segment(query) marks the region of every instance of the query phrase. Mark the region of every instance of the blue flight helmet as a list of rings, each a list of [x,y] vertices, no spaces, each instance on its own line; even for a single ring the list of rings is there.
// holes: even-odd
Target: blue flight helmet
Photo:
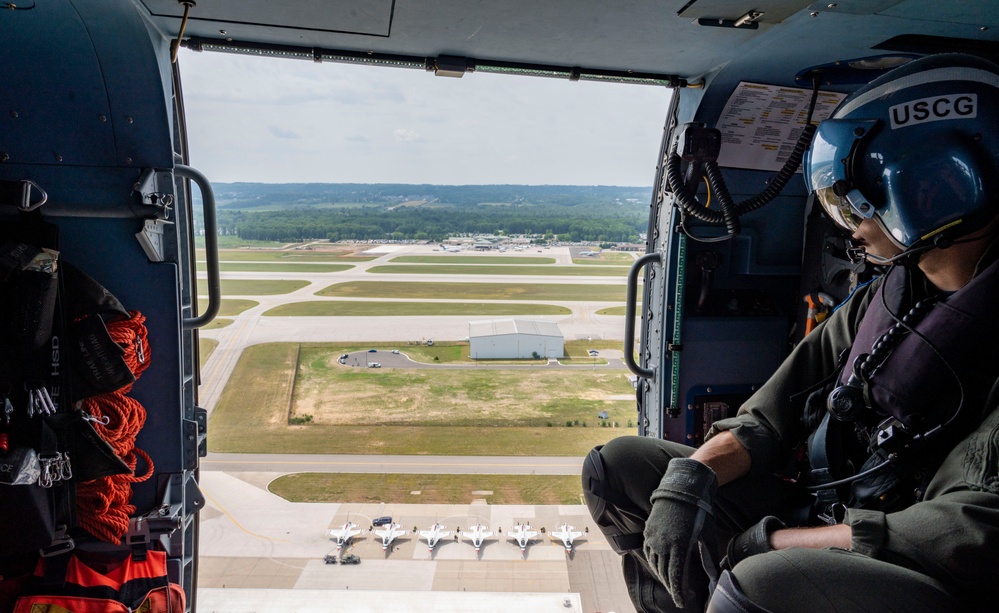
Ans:
[[[945,54],[922,57],[885,74],[847,96],[829,119],[821,123],[803,164],[806,185],[837,225],[853,232],[865,218],[874,219],[900,249],[946,244],[987,224],[999,211],[999,83],[999,66],[980,58],[962,54]]]

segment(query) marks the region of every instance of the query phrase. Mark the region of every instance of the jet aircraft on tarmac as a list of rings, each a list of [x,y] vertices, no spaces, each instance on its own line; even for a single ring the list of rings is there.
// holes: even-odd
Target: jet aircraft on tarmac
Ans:
[[[338,551],[348,544],[352,538],[362,532],[358,528],[357,524],[347,521],[341,528],[328,530],[328,535],[331,539],[335,539],[336,545],[336,550]]]
[[[420,531],[420,537],[427,539],[428,546],[428,550],[432,553],[435,546],[442,538],[449,536],[452,532],[444,530],[445,526],[436,522],[429,530]]]
[[[387,550],[393,541],[398,537],[407,534],[407,531],[399,524],[395,523],[391,523],[380,530],[375,530],[374,533],[382,538],[382,545],[383,551]]]
[[[573,526],[565,524],[561,524],[558,530],[551,532],[549,536],[553,539],[560,539],[564,545],[567,553],[572,554],[573,540],[583,535],[583,533],[579,531],[575,531]]]
[[[462,536],[469,539],[475,548],[476,554],[478,554],[483,543],[486,538],[491,537],[493,533],[480,524],[477,524],[470,528],[469,531],[462,533]]]
[[[529,542],[535,538],[538,534],[537,530],[532,532],[530,524],[518,524],[513,532],[508,532],[508,537],[509,537],[517,542],[521,548],[522,556],[526,555],[526,548]]]

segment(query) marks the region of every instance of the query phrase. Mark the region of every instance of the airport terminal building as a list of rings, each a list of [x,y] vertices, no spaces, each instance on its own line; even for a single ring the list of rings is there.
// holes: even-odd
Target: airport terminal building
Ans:
[[[534,354],[546,358],[560,358],[564,356],[564,337],[555,322],[537,321],[518,319],[500,319],[496,320],[473,321],[469,323],[470,358],[475,359],[500,359],[533,358]]]

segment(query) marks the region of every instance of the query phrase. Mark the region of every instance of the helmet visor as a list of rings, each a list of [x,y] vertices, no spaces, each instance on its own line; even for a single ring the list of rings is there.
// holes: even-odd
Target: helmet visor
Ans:
[[[834,192],[834,188],[830,186],[814,190],[816,198],[833,222],[852,233],[857,230],[865,217],[856,210],[845,196],[839,196]]]
[[[832,119],[821,122],[805,159],[805,177],[807,185],[813,192],[825,211],[836,224],[851,232],[855,231],[863,219],[871,217],[874,209],[857,190],[851,188],[850,166],[856,144],[876,125],[877,120],[856,120]]]

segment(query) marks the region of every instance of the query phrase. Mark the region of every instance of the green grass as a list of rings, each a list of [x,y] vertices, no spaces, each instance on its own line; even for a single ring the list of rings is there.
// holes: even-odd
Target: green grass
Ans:
[[[218,249],[235,248],[273,249],[283,247],[286,243],[271,241],[259,241],[242,239],[236,236],[218,236],[217,241]],[[202,236],[195,236],[195,246],[201,249],[205,248],[205,238]]]
[[[211,450],[224,452],[439,455],[584,455],[594,446],[614,437],[634,433],[625,423],[634,417],[634,400],[604,400],[604,396],[634,393],[623,370],[581,371],[532,369],[526,370],[466,369],[459,370],[367,369],[344,367],[335,362],[342,349],[307,344],[301,347],[300,374],[295,385],[293,416],[314,415],[314,423],[303,426],[286,425],[299,346],[291,342],[250,346],[243,353],[210,420],[209,443]],[[601,427],[595,413],[605,409],[620,427]]]
[[[199,363],[202,368],[219,344],[217,340],[204,338],[199,337]]]
[[[585,265],[600,265],[623,266],[629,266],[637,259],[628,253],[618,252],[603,252],[599,255],[576,258],[572,260],[574,264]]]
[[[438,263],[457,264],[494,264],[517,265],[541,265],[554,264],[557,259],[548,257],[495,256],[461,256],[431,255],[427,256],[400,256],[389,260],[394,263],[411,263],[434,264]]]
[[[473,300],[576,301],[624,301],[626,292],[625,285],[549,284],[517,283],[456,283],[356,281],[331,285],[319,291],[315,295],[339,297],[391,298],[399,300],[423,298],[438,299],[445,296]]]
[[[234,323],[233,319],[217,317],[200,329],[205,330],[211,330],[224,328]]]
[[[229,317],[237,316],[249,309],[259,305],[259,302],[245,299],[231,299],[223,298],[221,302],[219,313],[220,316]]]
[[[252,261],[263,262],[324,262],[329,263],[347,261],[371,261],[377,256],[367,256],[355,255],[353,251],[348,250],[324,251],[294,250],[290,251],[282,250],[248,250],[242,249],[224,250],[220,249],[219,254],[220,262],[247,262]],[[199,249],[196,253],[197,260],[202,263],[207,259],[204,249]]]
[[[495,316],[502,315],[556,315],[571,314],[571,310],[565,307],[543,304],[466,303],[422,302],[372,302],[350,301],[313,301],[285,304],[265,311],[264,316],[436,316],[471,315]]]
[[[601,315],[620,316],[626,316],[626,306],[617,306],[597,310],[595,314]]]
[[[623,345],[623,341],[619,340],[608,340],[596,339],[592,341],[582,340],[565,340],[564,345],[566,353],[571,355],[578,354],[585,354],[591,349],[622,349]]]
[[[473,500],[484,498],[490,505],[579,505],[583,493],[579,476],[527,475],[483,475],[299,473],[279,477],[268,485],[269,491],[292,502],[337,502],[403,504],[407,503],[430,504],[470,504]],[[480,491],[492,491],[491,495],[472,494]]]
[[[224,296],[255,296],[287,294],[307,286],[310,282],[294,280],[221,280],[221,289]],[[198,279],[198,294],[203,297],[208,295],[208,288],[207,281],[203,279]]]
[[[484,265],[412,264],[410,265],[384,265],[371,267],[368,272],[378,274],[418,274],[422,275],[437,274],[491,275],[552,276],[626,276],[629,268],[619,267],[554,266],[512,266]]]
[[[354,265],[343,264],[299,263],[233,262],[220,262],[219,271],[231,272],[339,272],[351,269]],[[198,262],[196,266],[198,271],[207,271],[207,262]]]

